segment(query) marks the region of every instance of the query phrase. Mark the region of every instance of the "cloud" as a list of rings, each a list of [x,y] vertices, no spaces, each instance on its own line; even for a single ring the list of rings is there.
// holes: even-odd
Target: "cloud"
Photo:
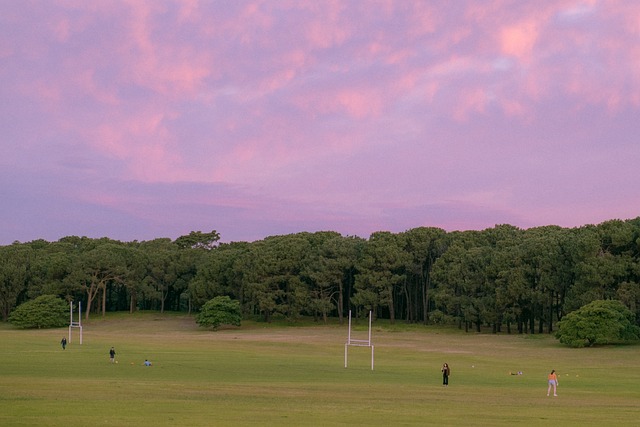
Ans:
[[[551,223],[576,224],[593,217],[630,215],[638,208],[636,167],[628,160],[637,158],[636,119],[640,98],[640,48],[637,42],[640,7],[633,2],[581,1],[536,2],[408,1],[345,2],[288,1],[176,2],[162,1],[66,2],[34,4],[0,3],[0,96],[1,166],[24,193],[8,191],[13,205],[1,219],[19,233],[33,234],[19,216],[31,219],[34,232],[45,232],[44,223],[55,222],[57,229],[82,235],[82,229],[148,237],[165,227],[173,234],[199,227],[233,230],[234,237],[322,228],[361,234],[385,227],[399,231],[413,224],[471,228],[512,221],[519,225]],[[83,219],[65,224],[65,205],[84,214]],[[53,190],[44,197],[36,188],[52,183]],[[35,211],[58,213],[53,218]],[[607,200],[606,211],[597,200]]]
[[[500,38],[501,52],[506,55],[510,55],[516,57],[522,62],[526,64],[531,62],[534,49],[539,36],[539,31],[537,27],[538,23],[534,21],[529,21],[514,25],[508,26],[501,30]]]

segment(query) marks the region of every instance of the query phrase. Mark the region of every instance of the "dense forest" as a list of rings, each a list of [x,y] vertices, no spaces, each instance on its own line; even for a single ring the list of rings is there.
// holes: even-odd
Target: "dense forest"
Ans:
[[[479,231],[447,232],[439,228],[419,227],[401,233],[375,232],[368,239],[331,232],[301,233],[270,237],[254,242],[219,243],[219,233],[192,232],[175,240],[164,238],[147,241],[121,242],[107,238],[65,237],[55,242],[41,240],[0,246],[0,311],[4,322],[17,305],[42,295],[57,295],[69,301],[82,302],[85,317],[110,311],[158,310],[195,312],[213,297],[225,295],[239,301],[245,317],[270,321],[277,317],[294,321],[302,316],[312,316],[320,322],[334,316],[342,321],[350,309],[359,317],[372,310],[375,317],[404,322],[455,324],[468,331],[486,331],[514,333],[550,333],[563,316],[594,300],[618,299],[636,315],[636,322],[640,325],[640,217],[631,220],[614,220],[570,229],[553,226],[523,229],[506,224]]]

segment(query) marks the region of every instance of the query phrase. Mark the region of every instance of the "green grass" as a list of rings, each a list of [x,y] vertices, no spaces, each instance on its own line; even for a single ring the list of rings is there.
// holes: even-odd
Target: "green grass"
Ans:
[[[375,371],[370,371],[370,348],[349,347],[349,367],[344,369],[344,345],[347,335],[347,326],[305,324],[294,327],[247,322],[240,328],[213,332],[199,329],[190,317],[167,314],[145,313],[132,315],[114,314],[84,323],[84,344],[79,346],[77,330],[65,352],[58,343],[68,329],[25,331],[0,324],[0,426],[58,426],[81,425],[130,426],[227,426],[270,425],[274,426],[363,425],[377,426],[472,425],[476,426],[549,425],[569,426],[636,425],[640,416],[640,348],[633,346],[580,349],[568,349],[549,336],[488,335],[466,334],[454,329],[374,323]],[[558,398],[546,397],[546,374],[552,369],[559,372]],[[440,366],[447,361],[453,370],[448,389],[441,386]],[[118,364],[109,364],[108,349],[116,347]],[[367,334],[364,322],[355,326],[354,334]],[[149,369],[141,365],[146,357],[155,364]],[[520,370],[524,375],[509,375]]]

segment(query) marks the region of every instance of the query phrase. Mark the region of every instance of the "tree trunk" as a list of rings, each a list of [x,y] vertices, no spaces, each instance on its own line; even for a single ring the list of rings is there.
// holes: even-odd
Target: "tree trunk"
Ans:
[[[388,303],[390,318],[390,323],[393,324],[395,323],[395,311],[393,293],[392,289],[391,287],[388,291],[389,297],[389,305]]]
[[[161,303],[160,313],[164,313],[165,302],[167,298],[169,292],[168,287],[168,285],[165,293],[165,290],[161,288],[160,292],[161,294],[161,299],[160,297]]]
[[[412,313],[412,304],[409,292],[408,290],[407,281],[406,277],[405,276],[403,291],[404,289],[405,298],[407,302],[406,315],[406,319],[407,321],[412,323],[413,318]]]
[[[553,290],[551,290],[550,295],[549,315],[548,324],[548,332],[550,335],[553,331],[553,311],[554,313],[553,306],[554,294]]]
[[[130,297],[130,314],[134,313],[134,308],[136,305],[136,296],[135,292],[131,292]]]
[[[343,323],[344,297],[344,293],[343,284],[341,280],[339,284],[338,306],[338,310],[339,324],[342,325]]]
[[[106,307],[107,293],[106,284],[105,284],[102,289],[103,290],[102,295],[102,316],[104,317],[106,313]]]
[[[96,295],[99,289],[99,285],[95,283],[91,283],[87,288],[87,302],[85,318],[87,321],[89,318],[90,313],[92,304]]]
[[[532,309],[530,313],[529,322],[529,329],[531,334],[535,334],[535,319],[534,310]]]
[[[429,298],[430,278],[428,274],[424,277],[423,284],[424,288],[423,297],[423,323],[426,325],[428,322],[428,314]]]

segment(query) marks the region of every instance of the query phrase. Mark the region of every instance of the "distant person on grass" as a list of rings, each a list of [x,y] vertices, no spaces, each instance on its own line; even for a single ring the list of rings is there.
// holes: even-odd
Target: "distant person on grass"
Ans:
[[[553,388],[554,397],[555,396],[557,396],[557,391],[556,393],[558,383],[557,374],[556,376],[555,370],[552,370],[550,374],[548,376],[548,387],[547,396],[551,395],[550,394],[551,388]]]
[[[110,358],[110,362],[113,363],[115,362],[115,357],[116,353],[114,347],[111,347],[110,352],[109,350]]]
[[[444,364],[441,370],[443,375],[443,386],[448,386],[448,380],[450,373],[450,369],[447,363],[444,363]]]
[[[66,349],[67,341],[65,337],[63,337],[61,341],[61,345],[63,350],[65,350]]]
[[[145,366],[152,366],[152,363],[146,359],[145,358],[144,365]]]

